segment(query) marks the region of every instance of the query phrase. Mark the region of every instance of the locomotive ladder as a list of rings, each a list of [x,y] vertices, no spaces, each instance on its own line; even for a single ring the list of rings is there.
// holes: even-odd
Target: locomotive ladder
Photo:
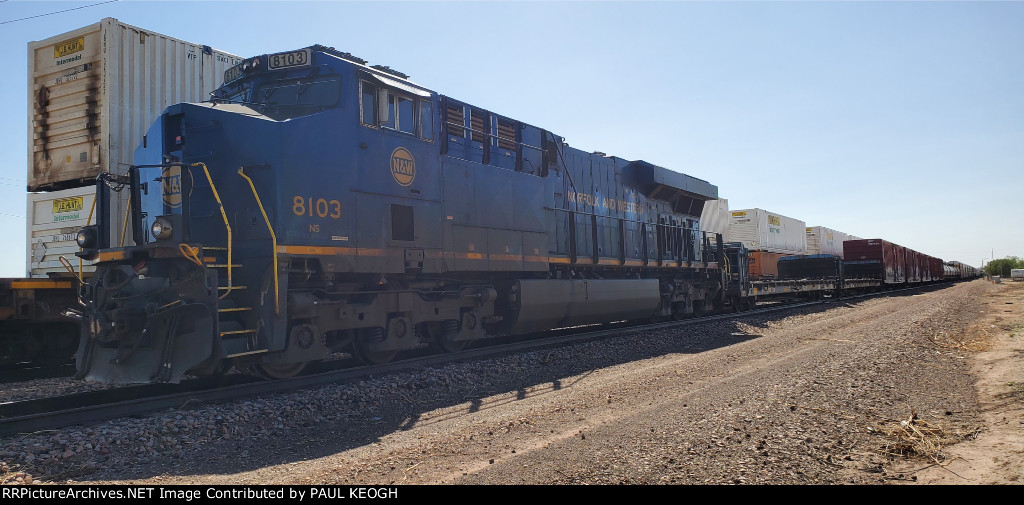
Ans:
[[[218,331],[229,357],[260,353],[269,350],[259,345],[257,338],[261,318],[251,303],[253,299],[246,286],[233,285],[232,269],[244,267],[241,263],[234,263],[232,256],[232,231],[219,193],[206,165],[200,162],[192,165],[202,167],[220,211],[226,231],[227,246],[212,246],[200,247],[199,251],[193,250],[186,256],[207,268],[217,269],[218,289]],[[239,175],[248,179],[239,168]],[[277,299],[275,290],[275,311],[277,308]],[[207,250],[215,256],[206,256]]]
[[[250,302],[248,286],[242,285],[233,285],[226,276],[229,264],[226,259],[228,247],[203,247],[204,252],[210,252],[212,256],[202,258],[206,267],[216,269],[218,276],[218,333],[229,352],[227,358],[264,352],[268,350],[261,347],[257,339],[259,324],[259,316]],[[234,262],[229,265],[233,269],[243,268],[243,264]]]

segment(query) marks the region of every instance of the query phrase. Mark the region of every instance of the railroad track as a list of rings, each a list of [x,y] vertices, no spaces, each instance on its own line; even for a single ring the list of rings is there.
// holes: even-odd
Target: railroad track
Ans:
[[[74,363],[68,363],[60,365],[45,367],[41,366],[20,368],[12,368],[0,370],[0,384],[4,384],[18,382],[50,378],[70,377],[74,375],[75,369]]]
[[[198,403],[211,403],[271,393],[290,391],[329,384],[354,382],[370,376],[441,365],[448,363],[589,341],[629,333],[676,328],[688,325],[743,318],[781,311],[854,299],[893,295],[909,291],[925,292],[946,286],[936,285],[849,296],[840,298],[766,306],[746,311],[715,314],[697,318],[639,325],[604,325],[594,329],[566,329],[549,332],[530,338],[507,342],[500,338],[492,345],[448,354],[427,354],[426,349],[402,360],[376,366],[352,366],[353,360],[345,359],[317,364],[312,372],[285,380],[269,381],[243,374],[234,374],[190,380],[177,384],[149,384],[48,398],[0,403],[0,436],[58,428],[141,414]]]

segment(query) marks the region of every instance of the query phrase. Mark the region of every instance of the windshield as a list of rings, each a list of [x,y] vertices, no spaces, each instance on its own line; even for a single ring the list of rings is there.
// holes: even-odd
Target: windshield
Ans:
[[[340,98],[340,79],[335,76],[316,79],[291,79],[257,84],[252,94],[251,101],[261,105],[260,110],[264,115],[279,120],[311,114],[336,106]]]
[[[245,105],[275,120],[282,120],[316,113],[336,106],[340,102],[341,88],[341,78],[335,75],[328,76],[281,79],[274,80],[258,79],[254,81],[241,80],[225,86],[217,92],[213,101],[220,103],[237,103]]]

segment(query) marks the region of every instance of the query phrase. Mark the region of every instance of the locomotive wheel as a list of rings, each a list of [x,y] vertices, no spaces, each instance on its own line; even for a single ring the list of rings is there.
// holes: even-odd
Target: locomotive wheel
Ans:
[[[252,366],[251,370],[260,376],[270,380],[281,379],[287,379],[295,376],[305,368],[307,362],[301,362],[297,363],[277,364],[257,364]]]
[[[441,322],[432,322],[424,324],[423,328],[429,339],[431,347],[438,351],[448,353],[457,353],[467,348],[471,342],[470,340],[451,340],[442,327]]]
[[[438,350],[448,353],[457,353],[467,348],[471,341],[467,340],[451,340],[444,336],[432,341],[432,343]]]
[[[355,358],[365,364],[372,365],[377,365],[386,363],[392,361],[397,354],[399,350],[377,351],[373,351],[369,349],[369,343],[368,336],[361,333],[354,337],[352,347],[352,353]]]

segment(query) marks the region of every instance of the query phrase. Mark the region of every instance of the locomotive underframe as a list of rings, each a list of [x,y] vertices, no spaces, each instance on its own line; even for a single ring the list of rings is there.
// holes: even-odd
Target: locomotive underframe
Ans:
[[[259,267],[267,261],[247,259],[257,273],[237,274],[235,284],[227,290],[223,273],[208,265],[197,266],[167,247],[129,247],[114,256],[119,259],[98,264],[97,274],[82,287],[82,298],[88,301],[79,352],[79,376],[110,382],[178,382],[185,373],[208,374],[232,367],[253,368],[271,376],[289,374],[306,362],[328,358],[339,352],[349,352],[368,363],[390,360],[396,352],[430,343],[441,350],[456,351],[475,339],[613,321],[692,316],[721,307],[721,272],[716,267],[696,269],[641,268],[625,270],[559,266],[546,274],[454,273],[444,278],[419,274],[343,274],[324,272],[320,258],[279,256],[281,307],[275,307],[271,272]]]

